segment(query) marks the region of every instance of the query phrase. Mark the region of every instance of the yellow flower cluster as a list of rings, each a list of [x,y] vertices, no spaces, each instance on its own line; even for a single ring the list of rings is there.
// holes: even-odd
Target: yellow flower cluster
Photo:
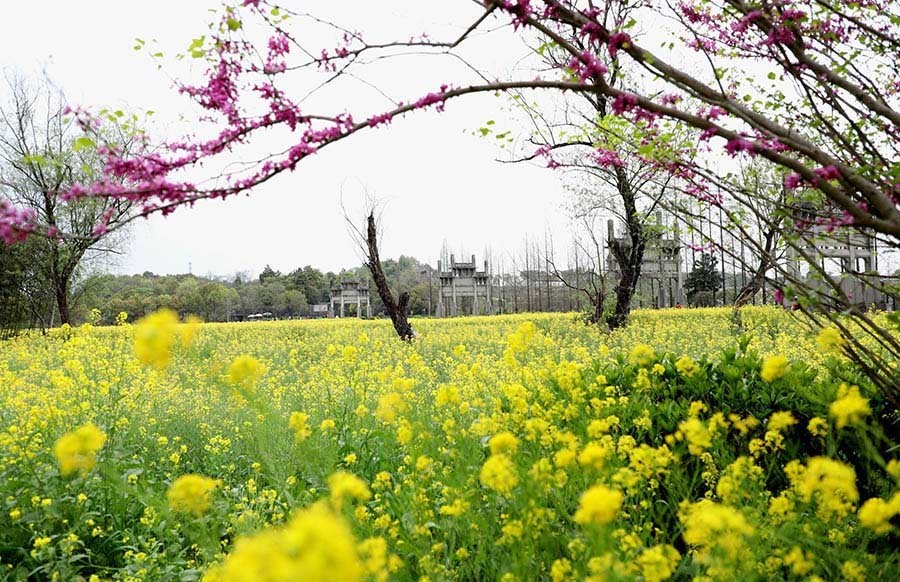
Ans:
[[[302,580],[312,582],[328,582],[336,580],[351,582],[362,580],[366,572],[357,543],[347,523],[340,517],[322,505],[318,504],[296,513],[286,525],[241,538],[222,563],[211,568],[203,577],[203,582],[245,582],[251,580],[261,582],[276,582],[292,580]],[[371,543],[364,548],[369,556],[373,555]]]
[[[862,397],[857,386],[849,386],[846,384],[842,384],[839,388],[838,397],[831,405],[829,409],[830,415],[835,418],[835,423],[838,429],[851,425],[859,423],[865,417],[871,414],[871,410],[868,403],[868,400]]]
[[[177,313],[170,309],[162,309],[141,319],[136,322],[134,345],[135,354],[142,363],[162,369],[168,366],[172,359],[172,351],[176,341],[179,319]]]
[[[834,327],[825,327],[816,335],[816,343],[820,350],[827,354],[840,355],[847,342],[838,329]]]
[[[218,485],[216,480],[198,474],[186,474],[174,479],[167,492],[167,498],[169,506],[174,511],[191,514],[197,517],[201,516],[212,506],[212,493]]]
[[[18,562],[9,572],[60,572],[60,579],[90,579],[93,564],[109,564],[102,578],[126,581],[178,579],[187,569],[210,580],[387,579],[591,580],[746,579],[889,579],[896,562],[889,543],[897,533],[900,461],[880,457],[893,446],[876,426],[885,403],[867,382],[843,387],[829,407],[827,398],[844,378],[861,378],[850,360],[824,354],[785,310],[747,307],[740,312],[742,337],[736,336],[729,309],[636,311],[630,326],[604,335],[559,313],[417,321],[415,343],[397,342],[389,322],[350,320],[224,324],[179,323],[171,316],[149,317],[152,332],[139,339],[141,324],[56,330],[48,337],[25,335],[0,345],[0,495],[5,503],[0,542]],[[110,445],[97,427],[53,441],[89,418],[105,428]],[[88,475],[83,479],[52,478],[58,472]],[[140,342],[151,357],[134,358]]]
[[[241,355],[234,359],[227,369],[227,380],[229,384],[240,387],[247,388],[252,388],[262,376],[266,373],[267,369],[260,361],[253,357],[248,355]]]
[[[786,375],[790,366],[788,359],[782,355],[775,355],[765,359],[759,376],[766,382],[770,383]]]
[[[95,466],[97,453],[103,446],[107,439],[106,434],[93,423],[88,423],[64,435],[57,440],[53,449],[53,453],[59,465],[60,473],[65,476],[78,472],[85,474]]]
[[[574,515],[574,520],[580,524],[607,524],[613,521],[620,510],[624,497],[621,491],[614,490],[603,485],[596,485],[591,487],[582,494],[578,508]]]

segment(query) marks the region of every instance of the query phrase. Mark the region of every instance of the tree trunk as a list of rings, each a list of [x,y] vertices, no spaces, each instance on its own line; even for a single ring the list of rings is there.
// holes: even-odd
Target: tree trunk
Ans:
[[[641,271],[645,243],[641,240],[637,245],[633,246],[630,252],[626,255],[620,243],[613,241],[611,246],[613,250],[613,254],[617,261],[621,272],[615,289],[616,301],[614,311],[606,321],[611,330],[623,326],[626,322],[630,312],[631,303]]]
[[[374,213],[370,213],[367,219],[367,266],[372,276],[378,293],[392,321],[394,328],[401,340],[408,341],[415,337],[415,333],[408,320],[408,307],[410,296],[408,292],[401,292],[396,302],[388,284],[380,260],[377,242],[377,231]]]
[[[622,199],[625,212],[627,235],[630,239],[631,247],[627,254],[619,241],[614,238],[613,233],[609,233],[610,249],[614,258],[619,266],[620,276],[615,289],[616,301],[614,311],[607,319],[607,324],[611,331],[625,324],[630,313],[631,303],[641,272],[644,251],[646,242],[642,223],[637,213],[635,198],[630,181],[622,168],[616,168],[617,188]]]
[[[771,257],[774,249],[777,232],[777,226],[782,221],[778,220],[775,228],[771,228],[766,234],[763,251],[761,254],[760,262],[750,280],[741,289],[737,295],[734,305],[734,309],[737,310],[752,300],[756,293],[762,289],[765,282],[765,274],[774,262]]]
[[[765,279],[765,269],[761,263],[759,267],[748,282],[740,289],[734,303],[734,309],[738,309],[750,302],[757,292],[762,289],[762,285]]]
[[[588,319],[589,324],[599,324],[603,319],[604,302],[605,300],[604,291],[601,287],[593,297],[591,302],[592,306],[592,312]]]
[[[56,301],[60,317],[60,324],[71,324],[70,319],[68,289],[68,281],[63,279],[56,282],[54,286]]]

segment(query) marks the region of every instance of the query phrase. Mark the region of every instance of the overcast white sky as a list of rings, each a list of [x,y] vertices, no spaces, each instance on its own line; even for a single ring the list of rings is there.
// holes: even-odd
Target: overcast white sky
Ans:
[[[128,254],[110,268],[120,272],[182,273],[191,263],[194,274],[227,274],[242,270],[257,272],[267,263],[284,272],[309,263],[329,271],[358,264],[358,257],[344,225],[338,203],[343,183],[351,203],[363,186],[389,200],[385,217],[384,256],[410,255],[434,263],[445,239],[454,250],[480,255],[487,246],[497,251],[518,249],[525,234],[541,234],[547,226],[557,230],[566,222],[560,209],[565,194],[556,174],[538,165],[503,165],[493,160],[504,155],[493,142],[473,137],[470,132],[492,118],[503,124],[506,99],[486,96],[450,102],[445,113],[424,112],[328,148],[246,198],[205,203],[164,218],[152,218],[134,227]],[[0,24],[0,64],[31,72],[43,70],[64,89],[72,102],[93,106],[157,110],[163,119],[175,119],[187,103],[172,90],[170,78],[148,57],[132,50],[134,38],[155,39],[167,56],[184,49],[191,39],[204,33],[215,0],[160,0],[152,2],[33,0],[29,2],[4,2]],[[470,2],[371,1],[353,0],[341,2],[302,2],[300,7],[336,18],[372,38],[387,38],[399,32],[449,32],[477,10]],[[396,98],[416,98],[461,72],[445,60],[446,70],[432,68],[434,61],[410,59],[381,65],[376,73],[379,86],[391,86]],[[511,70],[526,49],[520,42],[501,35],[474,44],[477,60],[496,74]],[[386,101],[372,91],[358,90],[347,101],[368,110],[386,108]],[[164,129],[175,134],[181,131],[170,124]],[[179,72],[174,62],[167,70]]]

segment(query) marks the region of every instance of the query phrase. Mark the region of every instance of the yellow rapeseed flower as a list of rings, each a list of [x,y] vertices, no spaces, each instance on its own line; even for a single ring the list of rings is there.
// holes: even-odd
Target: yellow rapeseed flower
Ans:
[[[826,457],[813,457],[808,460],[806,466],[793,465],[785,470],[799,498],[805,502],[818,501],[818,514],[825,519],[833,517],[841,518],[847,516],[853,509],[859,497],[857,488],[855,471],[850,466]]]
[[[331,498],[337,507],[340,507],[345,499],[353,501],[366,501],[370,499],[372,494],[366,482],[357,476],[347,472],[342,471],[338,471],[328,477],[328,484]]]
[[[310,428],[308,423],[309,419],[309,414],[296,411],[291,414],[289,421],[289,427],[295,432],[295,439],[298,443],[302,442],[312,434],[311,428]]]
[[[761,377],[765,382],[770,383],[784,376],[789,371],[789,362],[784,356],[776,355],[765,359],[760,374]]]
[[[746,537],[752,534],[754,530],[739,510],[705,499],[694,503],[682,503],[679,512],[679,518],[684,526],[683,538],[686,543],[699,549],[704,553],[719,549],[732,558],[736,557],[744,546]]]
[[[838,397],[830,406],[829,411],[830,415],[836,419],[836,425],[839,429],[851,424],[857,424],[866,416],[871,415],[871,410],[868,403],[868,400],[862,397],[857,386],[849,386],[842,384],[839,388]]]
[[[680,553],[671,545],[666,544],[664,545],[657,545],[646,549],[639,554],[635,561],[642,574],[643,578],[646,582],[661,582],[670,578],[673,574],[681,558]]]
[[[823,353],[836,355],[840,355],[846,343],[845,339],[837,328],[833,327],[825,327],[816,335],[816,344]]]
[[[261,377],[266,373],[267,369],[263,364],[253,357],[248,355],[242,355],[235,358],[227,370],[227,380],[229,384],[236,386],[247,388],[252,388]]]
[[[676,360],[675,365],[676,369],[682,377],[689,378],[695,375],[700,369],[699,365],[688,355],[683,355]]]
[[[212,492],[219,485],[216,480],[198,474],[187,474],[179,477],[171,484],[167,492],[167,500],[170,508],[175,511],[192,514],[198,517],[202,516],[212,505]]]
[[[92,469],[96,462],[96,454],[105,444],[107,437],[103,431],[92,423],[87,423],[59,438],[54,445],[53,452],[58,464],[62,475],[67,476],[77,471],[83,475]]]
[[[203,320],[197,316],[192,315],[187,317],[181,331],[181,343],[183,347],[188,347],[192,345],[198,334]]]
[[[873,498],[866,501],[860,508],[858,513],[860,524],[878,534],[883,534],[897,528],[890,522],[898,515],[900,515],[900,493],[895,493],[888,502],[880,498]]]
[[[492,455],[507,453],[514,454],[518,448],[519,444],[519,439],[511,433],[506,431],[494,435],[489,441],[489,445]]]
[[[628,356],[628,361],[633,365],[644,367],[649,366],[653,361],[655,357],[655,352],[651,347],[642,343],[633,347]]]
[[[507,496],[518,483],[518,477],[515,464],[506,454],[494,454],[487,459],[482,467],[479,477],[480,481],[483,485]]]
[[[824,436],[828,434],[828,423],[826,419],[821,417],[813,417],[809,422],[807,426],[807,430],[814,436]]]
[[[624,496],[620,491],[598,484],[585,491],[581,496],[578,508],[574,515],[574,520],[580,524],[607,524],[613,521],[621,508]]]
[[[302,580],[306,582],[328,582],[336,580],[352,582],[364,579],[365,568],[360,558],[355,538],[345,521],[322,504],[316,504],[311,507],[297,512],[286,525],[265,529],[253,535],[238,539],[231,553],[219,564],[207,571],[202,582],[231,582],[293,580]]]
[[[142,363],[161,369],[167,368],[172,358],[172,350],[175,344],[178,325],[178,316],[176,312],[170,309],[161,309],[136,321],[134,347],[135,354]]]

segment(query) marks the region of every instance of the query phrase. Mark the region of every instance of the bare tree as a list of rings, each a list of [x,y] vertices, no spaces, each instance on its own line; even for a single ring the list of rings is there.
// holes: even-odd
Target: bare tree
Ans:
[[[402,341],[411,341],[416,335],[409,321],[409,310],[410,294],[406,291],[400,292],[396,299],[389,285],[382,265],[378,243],[380,236],[379,232],[380,220],[375,216],[378,211],[378,204],[373,197],[367,195],[365,225],[364,229],[359,227],[344,207],[343,212],[348,228],[359,247],[364,257],[365,264],[372,278],[379,296],[391,320],[395,330]]]
[[[553,252],[553,239],[550,239],[547,261],[550,274],[564,286],[578,294],[584,295],[590,308],[586,318],[590,324],[600,324],[605,322],[605,306],[607,294],[606,275],[603,270],[604,256],[601,229],[597,227],[596,221],[602,218],[598,212],[582,215],[579,221],[580,228],[573,234],[574,252],[574,268],[558,269]]]
[[[18,74],[6,73],[5,78],[7,102],[0,105],[0,200],[4,199],[31,212],[39,229],[51,236],[33,237],[31,262],[48,284],[58,311],[60,323],[69,323],[74,280],[83,261],[91,256],[115,252],[123,236],[111,237],[109,232],[133,215],[131,202],[124,198],[98,197],[66,201],[58,195],[75,184],[100,179],[104,165],[89,137],[78,137],[75,125],[66,113],[65,96],[47,80],[32,82]]]

